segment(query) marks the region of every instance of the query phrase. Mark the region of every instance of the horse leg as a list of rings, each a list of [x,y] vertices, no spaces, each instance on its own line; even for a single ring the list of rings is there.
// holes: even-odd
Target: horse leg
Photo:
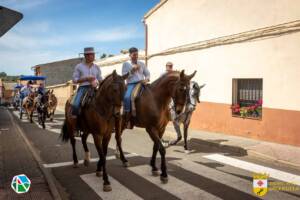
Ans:
[[[100,172],[101,172],[101,168],[102,166],[103,174],[103,182],[104,180],[103,187],[103,191],[107,192],[112,190],[111,186],[110,185],[110,181],[109,183],[108,176],[106,170],[106,158],[105,154],[103,150],[103,138],[96,134],[93,134],[94,140],[95,145],[100,159],[99,159],[97,167],[97,172],[96,175],[98,175],[97,173]]]
[[[30,123],[33,123],[33,118],[32,120],[33,116],[33,111],[34,110],[30,111]]]
[[[180,129],[180,125],[178,121],[173,121],[173,125],[175,130],[177,134],[177,139],[170,142],[170,145],[176,145],[182,138],[181,130]]]
[[[90,160],[90,154],[87,144],[86,140],[87,142],[88,133],[86,132],[84,132],[81,139],[82,141],[83,146],[85,153],[84,164],[86,167],[89,166]]]
[[[158,176],[159,174],[158,168],[156,166],[156,157],[158,150],[158,145],[155,144],[157,143],[154,143],[153,148],[153,152],[152,157],[150,163],[150,164],[152,168],[152,175],[154,176]]]
[[[186,153],[188,153],[187,137],[188,133],[188,129],[190,122],[191,121],[189,121],[185,123],[184,126],[184,148]]]
[[[120,119],[116,119],[115,122],[115,139],[117,144],[116,147],[116,157],[120,156],[120,158],[123,163],[124,167],[129,167],[129,163],[127,159],[125,158],[122,147],[122,140],[121,136],[122,132],[121,127],[121,121]]]
[[[44,130],[45,128],[46,114],[46,113],[44,110],[41,114],[42,120],[41,118],[42,122],[42,126]]]
[[[161,173],[160,178],[162,182],[163,183],[167,183],[168,181],[167,169],[166,165],[166,161],[165,157],[166,151],[161,141],[159,132],[158,132],[156,128],[152,127],[151,129],[148,128],[146,129],[154,143],[154,145],[157,145],[159,151],[161,156]],[[153,147],[153,155],[155,155],[155,150]]]
[[[50,121],[52,122],[54,117],[55,109],[56,108],[54,108],[51,113],[51,116]]]
[[[73,167],[76,168],[78,167],[78,159],[77,157],[75,143],[76,145],[76,140],[74,136],[74,134],[71,134],[70,138],[70,142],[72,146],[73,154],[73,160],[74,164]]]

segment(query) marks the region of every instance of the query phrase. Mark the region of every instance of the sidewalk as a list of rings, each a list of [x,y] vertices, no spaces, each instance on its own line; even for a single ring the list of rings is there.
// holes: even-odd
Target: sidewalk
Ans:
[[[296,167],[300,167],[300,147],[261,141],[256,140],[242,137],[234,136],[218,133],[203,131],[194,130],[190,129],[188,135],[189,141],[197,142],[205,145],[218,147],[223,148],[227,150],[236,152],[237,153],[241,153],[245,152],[249,155],[271,160],[277,162],[290,165]],[[168,139],[172,139],[176,138],[176,134],[174,129],[172,125],[169,125],[165,133],[164,137]],[[183,136],[183,130],[182,133]]]
[[[24,140],[12,122],[10,116],[8,112],[4,107],[0,107],[0,199],[40,199],[47,200],[53,199],[50,192],[48,185],[37,163],[29,149]],[[31,184],[30,189],[28,193],[20,194],[15,193],[11,187],[11,182],[14,176],[20,174],[24,174],[31,180]]]

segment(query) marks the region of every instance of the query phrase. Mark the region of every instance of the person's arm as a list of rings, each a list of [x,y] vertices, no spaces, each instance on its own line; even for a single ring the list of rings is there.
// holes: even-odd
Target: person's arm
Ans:
[[[128,73],[129,73],[128,79],[129,78],[133,76],[133,74],[132,70],[131,70],[129,65],[125,62],[124,61],[122,68],[122,75],[124,75]]]
[[[96,78],[99,82],[102,81],[103,77],[102,79],[102,73],[100,67],[96,65],[98,70],[98,72]]]
[[[78,83],[89,82],[93,81],[95,78],[96,77],[84,77],[80,78],[80,73],[79,66],[78,64],[75,68],[75,70],[73,74],[73,83],[78,84]]]
[[[150,80],[150,72],[147,67],[146,67],[144,63],[143,62],[142,68],[143,66],[143,73],[145,77],[145,82],[149,82]]]

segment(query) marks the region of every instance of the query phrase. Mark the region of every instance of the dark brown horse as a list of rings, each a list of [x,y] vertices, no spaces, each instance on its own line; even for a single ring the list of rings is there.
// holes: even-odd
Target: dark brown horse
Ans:
[[[131,120],[135,126],[145,128],[154,143],[152,156],[150,164],[152,168],[152,174],[156,176],[160,173],[155,165],[157,152],[159,151],[161,156],[161,181],[166,184],[168,180],[165,156],[166,152],[161,140],[167,125],[170,119],[169,104],[173,98],[175,108],[177,114],[181,113],[185,105],[188,93],[190,80],[194,77],[196,71],[191,75],[185,75],[183,70],[180,72],[175,72],[169,73],[161,77],[148,86],[145,87],[140,97],[136,99],[136,117]],[[125,157],[121,145],[121,134],[125,127],[124,119],[116,128],[116,134],[117,150],[120,154],[120,158],[126,167],[128,162]]]
[[[86,140],[89,133],[93,135],[94,142],[100,159],[99,160],[97,166],[97,172],[96,174],[98,177],[103,169],[103,178],[104,182],[103,191],[112,191],[106,170],[106,158],[108,146],[111,137],[112,129],[114,126],[114,119],[119,116],[125,90],[125,80],[129,75],[119,76],[115,71],[102,81],[94,97],[89,104],[85,106],[77,120],[80,129],[83,133],[82,137],[82,141],[86,155],[85,158],[85,165],[89,160],[89,151],[87,147]],[[66,142],[70,139],[71,145],[72,145],[74,166],[78,166],[78,161],[75,148],[75,141],[74,133],[76,129],[76,121],[70,115],[70,101],[67,101],[65,109],[65,121],[62,130],[62,140]]]

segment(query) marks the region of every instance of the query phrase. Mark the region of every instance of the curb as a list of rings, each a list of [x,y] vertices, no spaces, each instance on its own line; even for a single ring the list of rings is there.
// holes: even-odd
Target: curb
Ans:
[[[43,174],[49,187],[53,199],[58,200],[62,200],[62,198],[56,186],[55,182],[57,182],[56,178],[53,175],[50,170],[43,167],[43,163],[44,164],[41,158],[24,133],[20,126],[15,122],[14,118],[9,110],[6,109],[7,112],[13,125],[14,126],[16,127],[18,134],[22,137],[29,149]]]
[[[287,161],[275,158],[275,157],[264,154],[251,150],[247,150],[248,155],[255,157],[263,158],[266,159],[282,164],[288,165],[294,168],[299,169],[300,167],[300,165],[298,164],[297,164]]]

